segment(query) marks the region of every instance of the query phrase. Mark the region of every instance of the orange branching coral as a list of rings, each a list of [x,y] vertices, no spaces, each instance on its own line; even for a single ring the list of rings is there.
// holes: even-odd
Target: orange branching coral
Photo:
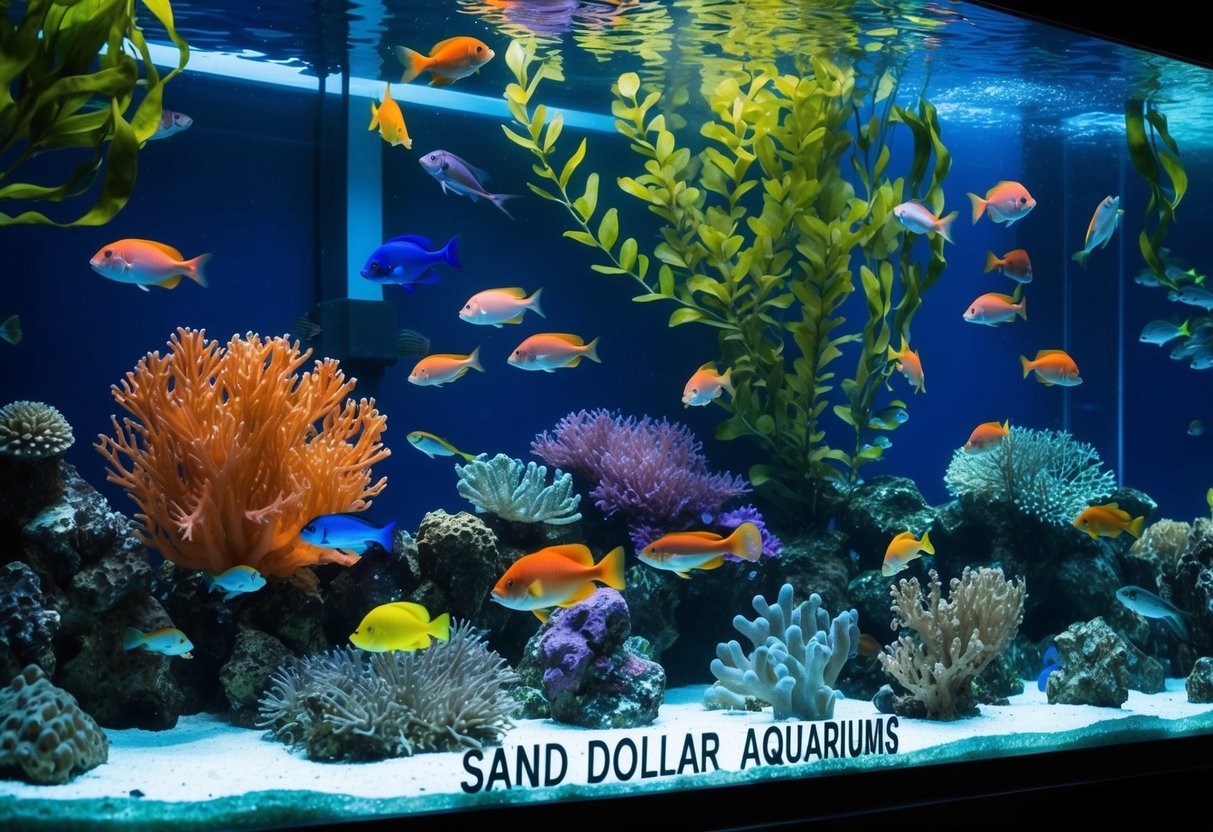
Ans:
[[[364,511],[387,484],[385,477],[372,484],[370,467],[391,454],[380,442],[387,421],[370,400],[348,400],[355,381],[346,380],[335,359],[319,360],[310,372],[296,373],[312,354],[282,337],[233,336],[225,347],[205,339],[204,331],[181,328],[170,338],[168,354],[148,353],[111,393],[131,417],[113,418],[114,436],[101,435],[94,447],[109,461],[108,480],[124,486],[141,511],[135,515],[143,542],[179,566],[219,573],[235,565],[250,565],[266,575],[286,576],[303,566],[334,561],[349,565],[358,558],[306,543],[297,536],[304,525],[318,514]]]

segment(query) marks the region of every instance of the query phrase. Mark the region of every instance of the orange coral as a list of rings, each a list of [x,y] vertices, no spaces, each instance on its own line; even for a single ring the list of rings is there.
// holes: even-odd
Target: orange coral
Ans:
[[[112,418],[115,436],[101,435],[94,447],[109,461],[108,480],[124,486],[141,511],[135,516],[143,542],[179,566],[218,573],[236,565],[248,565],[269,576],[288,576],[300,567],[335,561],[348,565],[358,558],[299,540],[301,527],[320,514],[364,511],[387,484],[384,477],[371,485],[370,467],[391,454],[379,441],[387,421],[370,400],[347,399],[354,386],[333,358],[317,361],[312,372],[296,373],[312,354],[282,337],[233,336],[225,347],[205,339],[205,331],[179,328],[169,341],[170,353],[149,352],[111,393],[131,417]]]

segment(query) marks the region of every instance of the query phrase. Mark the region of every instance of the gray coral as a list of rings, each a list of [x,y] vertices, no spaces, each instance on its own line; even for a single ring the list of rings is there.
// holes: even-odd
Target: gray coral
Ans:
[[[808,720],[832,719],[835,703],[843,695],[833,687],[844,664],[857,650],[859,635],[856,610],[843,611],[831,621],[827,612],[821,608],[821,597],[816,592],[798,605],[793,604],[793,585],[786,583],[780,588],[776,605],[769,604],[760,594],[751,601],[758,617],[752,621],[741,615],[734,617],[733,626],[753,644],[754,650],[748,657],[737,640],[717,644],[717,658],[711,662],[711,672],[719,681],[705,692],[705,705],[710,708],[746,708],[748,697],[771,703],[776,721],[793,717]]]
[[[570,524],[580,519],[581,515],[577,510],[581,497],[573,492],[571,475],[556,469],[551,485],[546,484],[547,468],[534,462],[525,464],[504,454],[499,454],[489,460],[484,453],[466,464],[454,466],[459,477],[457,492],[473,504],[478,512],[488,512],[506,520],[532,523],[543,522],[555,525]]]
[[[36,784],[64,784],[75,776],[108,761],[108,739],[92,718],[82,710],[72,695],[54,686],[39,666],[30,664],[0,692],[0,777],[15,775]]]
[[[1103,469],[1103,464],[1092,445],[1074,440],[1068,432],[1012,427],[1006,437],[991,449],[984,452],[971,454],[959,449],[955,452],[945,475],[946,488],[953,497],[978,497],[992,501],[1009,501],[1022,512],[1058,526],[1068,526],[1086,507],[1108,497],[1116,487],[1112,472]]]
[[[448,641],[440,641],[423,650],[369,654],[346,646],[296,660],[273,673],[270,689],[261,700],[258,727],[266,728],[273,738],[305,751],[310,759],[332,761],[365,761],[496,744],[513,726],[516,706],[507,689],[518,681],[518,676],[498,654],[489,648],[466,620],[453,625]]]

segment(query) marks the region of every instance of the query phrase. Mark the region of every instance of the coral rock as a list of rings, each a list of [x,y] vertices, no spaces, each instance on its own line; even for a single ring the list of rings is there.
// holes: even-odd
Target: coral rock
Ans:
[[[879,568],[890,540],[899,533],[909,530],[920,536],[934,527],[935,513],[925,500],[912,480],[894,476],[877,476],[865,482],[852,491],[839,517],[839,526],[850,537],[850,544],[860,555],[863,568]]]
[[[417,534],[418,557],[424,575],[442,589],[450,606],[448,610],[453,617],[479,621],[490,592],[506,565],[499,563],[498,538],[485,523],[471,513],[462,512],[452,515],[439,510],[426,514],[420,523]]]
[[[1127,699],[1130,685],[1129,652],[1125,642],[1098,616],[1091,621],[1072,624],[1065,632],[1059,634],[1054,641],[1061,656],[1062,670],[1050,674],[1045,688],[1049,704],[1076,704],[1119,708]]]
[[[268,687],[273,672],[293,658],[291,652],[277,638],[253,629],[242,629],[238,634],[231,656],[220,672],[220,680],[231,709],[233,720],[244,727],[253,727],[257,717],[258,703]]]
[[[1194,524],[1188,539],[1187,547],[1177,563],[1172,600],[1177,607],[1191,614],[1188,624],[1191,635],[1191,647],[1197,656],[1213,656],[1213,521],[1208,518],[1199,518]]]
[[[16,776],[37,784],[64,784],[75,776],[106,762],[108,758],[108,739],[92,718],[80,708],[74,697],[53,685],[37,665],[29,665],[0,692],[0,776]]]
[[[49,674],[55,671],[55,658],[53,640],[60,621],[59,612],[47,608],[39,576],[24,563],[12,562],[0,569],[0,678],[9,679],[20,673],[27,663],[39,665]]]
[[[1213,703],[1213,657],[1202,657],[1196,661],[1185,685],[1189,703],[1202,704]]]

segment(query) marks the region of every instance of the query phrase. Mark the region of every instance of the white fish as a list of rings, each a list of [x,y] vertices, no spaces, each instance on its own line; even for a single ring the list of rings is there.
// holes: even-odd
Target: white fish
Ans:
[[[1120,218],[1124,214],[1124,210],[1119,208],[1120,197],[1107,196],[1100,203],[1093,214],[1086,233],[1084,248],[1080,251],[1075,253],[1072,258],[1085,268],[1087,259],[1092,251],[1098,247],[1105,247],[1117,228]]]
[[[934,215],[924,204],[917,200],[910,200],[894,207],[893,214],[903,226],[918,234],[937,233],[948,242],[953,242],[950,233],[951,226],[958,214],[956,210],[941,218]]]

